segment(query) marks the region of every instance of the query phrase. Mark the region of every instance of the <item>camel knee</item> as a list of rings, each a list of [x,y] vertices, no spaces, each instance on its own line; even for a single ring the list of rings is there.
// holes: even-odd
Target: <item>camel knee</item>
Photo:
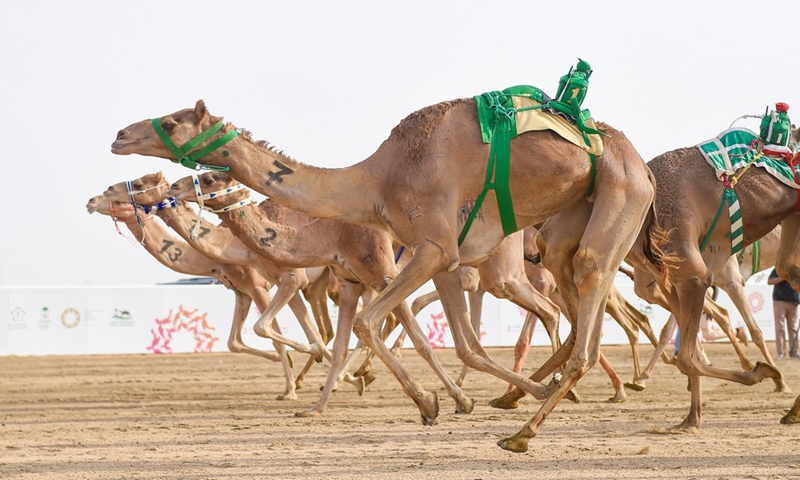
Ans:
[[[467,348],[457,348],[456,351],[458,357],[466,366],[474,368],[478,363],[479,355],[472,350]]]
[[[574,378],[582,378],[597,362],[600,356],[595,356],[593,359],[582,357],[574,358],[568,363],[564,374]]]
[[[420,345],[415,345],[414,348],[417,353],[423,360],[427,362],[433,358],[433,353],[432,349],[428,343]]]
[[[585,247],[579,249],[573,258],[573,262],[574,272],[573,277],[576,285],[580,291],[589,290],[595,290],[598,278],[602,273],[602,266],[598,265],[598,260],[600,256],[596,250]]]
[[[354,317],[353,324],[353,331],[357,337],[361,340],[365,342],[369,342],[374,340],[374,333],[371,328],[369,322],[362,315],[358,314]]]
[[[679,371],[684,374],[688,376],[695,376],[699,374],[691,359],[683,358],[679,355],[677,359],[676,365]]]
[[[252,327],[255,334],[263,338],[271,338],[274,334],[274,330],[272,329],[271,325],[266,322],[258,322]]]

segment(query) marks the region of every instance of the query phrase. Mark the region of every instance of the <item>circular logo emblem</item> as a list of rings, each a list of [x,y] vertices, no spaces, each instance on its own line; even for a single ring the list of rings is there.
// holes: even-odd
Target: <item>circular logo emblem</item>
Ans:
[[[74,328],[79,324],[80,320],[80,314],[77,309],[73,308],[67,308],[62,312],[61,319],[61,323],[67,328]]]

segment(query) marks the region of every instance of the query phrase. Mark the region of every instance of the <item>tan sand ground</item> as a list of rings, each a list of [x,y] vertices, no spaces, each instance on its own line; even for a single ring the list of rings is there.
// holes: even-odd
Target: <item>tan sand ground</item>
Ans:
[[[613,390],[598,366],[577,385],[583,403],[561,402],[525,455],[504,452],[494,442],[516,431],[535,411],[538,402],[526,398],[518,411],[498,411],[488,406],[488,400],[504,391],[504,384],[485,374],[470,371],[464,391],[479,401],[472,415],[457,415],[434,377],[412,350],[403,350],[403,360],[426,386],[440,392],[442,413],[436,426],[422,427],[416,408],[381,364],[375,367],[378,378],[361,398],[346,384],[335,394],[323,418],[294,418],[292,414],[315,403],[326,369],[314,368],[296,402],[274,401],[282,386],[280,367],[249,356],[227,354],[13,357],[0,357],[0,479],[230,479],[270,478],[289,479],[491,479],[508,477],[545,479],[646,478],[800,478],[800,427],[778,424],[800,390],[800,359],[778,361],[794,394],[774,394],[772,381],[749,387],[705,378],[704,427],[698,435],[674,435],[654,433],[681,421],[689,408],[686,381],[673,366],[659,365],[645,392],[629,392],[626,404],[605,404]],[[631,379],[630,350],[622,346],[604,349],[626,380]],[[707,347],[713,364],[738,369],[732,349],[724,343]],[[449,371],[457,373],[460,364],[452,350],[436,350]],[[491,353],[506,365],[511,365],[511,349],[491,349]],[[534,348],[531,359],[542,362],[546,349]],[[306,357],[295,354],[295,370],[299,370]],[[757,352],[751,344],[747,351],[754,358]]]

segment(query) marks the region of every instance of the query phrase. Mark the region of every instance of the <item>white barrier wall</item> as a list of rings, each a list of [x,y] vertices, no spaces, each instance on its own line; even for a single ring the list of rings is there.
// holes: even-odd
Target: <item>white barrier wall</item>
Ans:
[[[234,294],[221,285],[164,286],[101,287],[0,287],[0,355],[38,355],[193,352],[226,351],[234,303]],[[498,300],[488,294],[484,297],[481,336],[485,346],[511,346],[515,343],[525,317],[524,311],[510,302]],[[440,304],[436,302],[420,312],[416,319],[434,347],[453,347],[453,342]],[[771,300],[772,287],[765,285],[747,285],[749,304],[766,340],[774,340]],[[631,303],[649,316],[651,324],[657,335],[667,319],[667,313],[659,307],[647,304],[634,295],[632,284],[622,281],[616,285]],[[278,319],[284,334],[304,342],[304,335],[288,308],[279,314]],[[603,344],[624,344],[628,341],[621,328],[607,314],[604,329]],[[272,349],[271,343],[255,335],[250,329],[259,315],[253,305],[247,321],[244,342],[257,348]],[[734,324],[741,321],[728,297],[721,292],[719,302],[730,311]],[[533,345],[550,345],[543,327],[538,325],[533,338]],[[560,333],[564,339],[569,331],[569,324],[562,318]],[[331,314],[335,324],[338,313],[335,306],[330,304]],[[430,283],[417,292],[421,294],[432,290]],[[640,343],[648,340],[640,333]],[[412,347],[407,339],[405,347]]]

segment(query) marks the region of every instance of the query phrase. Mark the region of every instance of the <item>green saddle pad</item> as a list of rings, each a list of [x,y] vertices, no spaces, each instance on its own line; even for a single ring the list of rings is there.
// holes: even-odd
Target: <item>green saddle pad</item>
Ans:
[[[800,185],[796,182],[794,173],[789,165],[783,159],[759,155],[756,146],[758,139],[758,135],[750,130],[742,127],[727,129],[716,137],[696,145],[707,162],[715,169],[716,177],[721,180],[724,174],[731,175],[748,164],[754,161],[753,165],[764,169],[777,179],[791,188],[800,189]]]

